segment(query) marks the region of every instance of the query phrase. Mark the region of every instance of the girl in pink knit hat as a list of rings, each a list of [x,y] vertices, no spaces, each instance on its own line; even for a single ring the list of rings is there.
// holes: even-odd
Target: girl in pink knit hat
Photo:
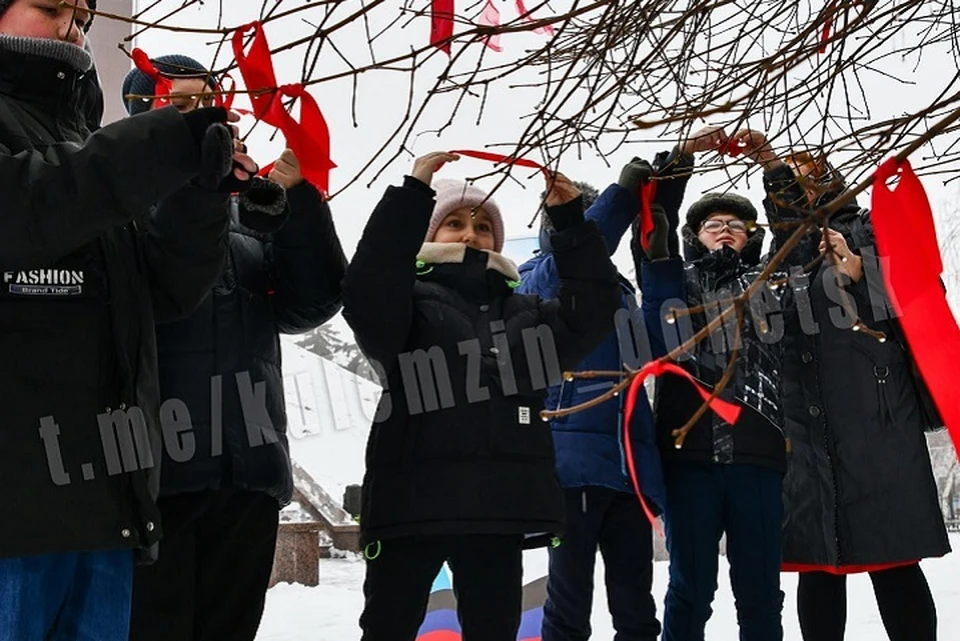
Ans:
[[[562,371],[572,368],[612,331],[619,300],[617,278],[604,241],[593,222],[585,222],[580,192],[560,174],[547,179],[546,211],[556,229],[552,239],[561,286],[556,300],[514,293],[519,280],[516,265],[499,254],[504,238],[503,221],[494,199],[470,184],[432,178],[442,164],[458,160],[456,153],[435,152],[418,159],[401,187],[389,187],[370,219],[343,282],[344,316],[354,331],[359,346],[380,375],[384,389],[368,442],[360,521],[368,564],[364,588],[363,641],[413,640],[423,622],[433,630],[443,612],[425,613],[433,581],[445,561],[453,572],[463,637],[488,641],[514,641],[521,621],[523,548],[559,541],[564,521],[564,499],[555,474],[550,424],[540,419],[547,387],[560,381]]]

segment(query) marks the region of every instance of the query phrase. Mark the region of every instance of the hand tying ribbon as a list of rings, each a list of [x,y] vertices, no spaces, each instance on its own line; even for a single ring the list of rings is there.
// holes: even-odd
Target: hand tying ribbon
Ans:
[[[739,405],[717,398],[711,398],[711,393],[705,389],[683,368],[664,359],[657,359],[647,363],[634,376],[626,395],[623,424],[623,439],[629,474],[635,492],[648,519],[656,530],[662,535],[663,533],[655,516],[643,497],[638,478],[630,433],[630,427],[639,394],[646,394],[642,384],[648,376],[658,376],[669,373],[685,378],[693,384],[701,397],[715,413],[728,423],[735,424],[739,418],[742,409]]]
[[[268,43],[261,22],[254,22],[237,29],[233,36],[233,49],[237,63],[253,104],[253,115],[259,120],[276,127],[285,135],[287,145],[300,161],[303,177],[325,195],[329,189],[329,171],[336,167],[330,157],[330,144],[329,129],[320,109],[315,100],[301,83],[278,86]],[[283,96],[300,100],[300,118],[299,122],[283,107]],[[255,33],[248,53],[244,49],[244,35],[251,30]]]

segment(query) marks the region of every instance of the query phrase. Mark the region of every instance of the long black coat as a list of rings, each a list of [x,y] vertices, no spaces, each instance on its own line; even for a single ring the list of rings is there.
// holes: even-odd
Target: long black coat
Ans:
[[[858,283],[846,285],[846,303],[853,303],[863,324],[890,337],[883,343],[864,332],[852,331],[852,315],[842,311],[840,288],[832,284],[831,271],[825,263],[809,276],[791,279],[795,302],[785,313],[785,355],[782,382],[786,431],[791,444],[785,487],[784,560],[786,568],[805,566],[837,568],[893,564],[940,556],[950,551],[922,426],[919,402],[906,352],[899,342],[884,300],[882,279],[875,270],[870,269]],[[869,218],[854,205],[833,216],[830,226],[844,235],[850,249],[859,254],[872,252],[873,238]],[[765,189],[783,203],[807,202],[789,167],[781,166],[765,174]],[[787,261],[792,268],[806,265],[817,256],[821,233],[808,234]],[[768,197],[764,204],[772,223],[792,220],[797,215]],[[784,243],[793,229],[776,228],[775,249]]]
[[[344,317],[353,329],[360,348],[379,370],[385,386],[367,448],[361,523],[366,542],[414,534],[560,534],[564,519],[564,500],[555,472],[554,451],[549,423],[539,418],[548,385],[557,383],[560,370],[574,367],[613,330],[615,313],[619,306],[619,285],[603,239],[593,222],[578,224],[553,236],[554,254],[561,284],[557,300],[512,293],[518,277],[514,266],[497,254],[478,251],[459,244],[422,244],[434,206],[433,191],[409,178],[404,187],[390,187],[371,217],[344,279]],[[535,358],[539,337],[544,338],[546,357]],[[544,363],[553,376],[542,375]]]
[[[187,185],[199,173],[199,149],[181,114],[170,108],[107,126],[89,138],[79,98],[84,76],[68,65],[52,59],[0,50],[0,188],[4,194],[0,224],[0,348],[5,356],[0,367],[0,389],[4,407],[0,429],[0,557],[78,551],[150,547],[161,535],[154,499],[159,486],[160,430],[154,323],[184,316],[196,307],[221,270],[227,222],[225,196],[206,193]],[[122,421],[120,426],[97,422],[99,413]],[[159,202],[140,228],[132,225]]]
[[[278,231],[268,235],[252,231],[233,216],[228,241],[228,258],[224,272],[196,312],[184,320],[157,326],[162,399],[182,399],[189,411],[193,434],[192,457],[184,450],[171,459],[171,442],[164,450],[161,495],[165,495],[219,488],[224,484],[267,493],[283,504],[289,503],[293,489],[287,434],[279,333],[305,333],[330,319],[340,310],[340,285],[347,263],[334,227],[329,208],[312,186],[305,184],[288,191],[289,217]],[[220,425],[212,429],[212,409],[219,410]],[[253,386],[262,387],[262,394],[252,394]]]

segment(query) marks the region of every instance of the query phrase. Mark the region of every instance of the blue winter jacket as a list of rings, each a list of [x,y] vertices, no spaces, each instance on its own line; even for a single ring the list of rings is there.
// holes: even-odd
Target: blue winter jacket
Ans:
[[[552,424],[558,476],[563,487],[600,486],[626,492],[634,491],[628,475],[622,428],[624,394],[593,408],[554,420]],[[616,331],[576,367],[577,371],[596,370],[621,370],[624,363],[636,368],[650,360],[650,348],[633,287],[621,275],[622,305]],[[662,511],[665,503],[665,494],[658,450],[656,446],[653,415],[646,394],[642,393],[637,401],[630,430],[634,458],[642,493]],[[612,255],[637,214],[640,204],[635,194],[614,184],[607,188],[586,212],[586,219],[596,221]],[[559,280],[550,247],[541,243],[541,253],[519,267],[522,281],[519,292],[539,295],[544,298],[556,298]],[[598,396],[613,386],[615,381],[598,379],[564,382],[549,389],[545,406],[550,409],[580,404]]]

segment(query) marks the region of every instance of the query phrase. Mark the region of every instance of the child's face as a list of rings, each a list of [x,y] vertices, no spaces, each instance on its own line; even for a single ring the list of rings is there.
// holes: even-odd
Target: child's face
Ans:
[[[736,215],[720,213],[708,217],[702,224],[698,233],[698,238],[709,251],[713,251],[727,245],[739,254],[746,244],[748,237],[746,224]]]
[[[494,250],[495,246],[494,229],[490,216],[482,209],[474,210],[469,207],[462,207],[447,215],[443,220],[434,237],[433,242],[444,243],[462,243],[479,250]]]
[[[211,107],[214,103],[214,97],[210,92],[210,88],[203,78],[176,78],[171,80],[171,94],[181,94],[172,96],[170,104],[183,114],[202,107]],[[156,102],[152,108],[157,108]],[[209,95],[200,95],[205,93]]]
[[[61,40],[82,47],[85,42],[84,28],[91,18],[88,9],[87,0],[67,0],[68,6],[61,6],[61,0],[14,0],[13,4],[0,17],[0,33],[12,36]]]

